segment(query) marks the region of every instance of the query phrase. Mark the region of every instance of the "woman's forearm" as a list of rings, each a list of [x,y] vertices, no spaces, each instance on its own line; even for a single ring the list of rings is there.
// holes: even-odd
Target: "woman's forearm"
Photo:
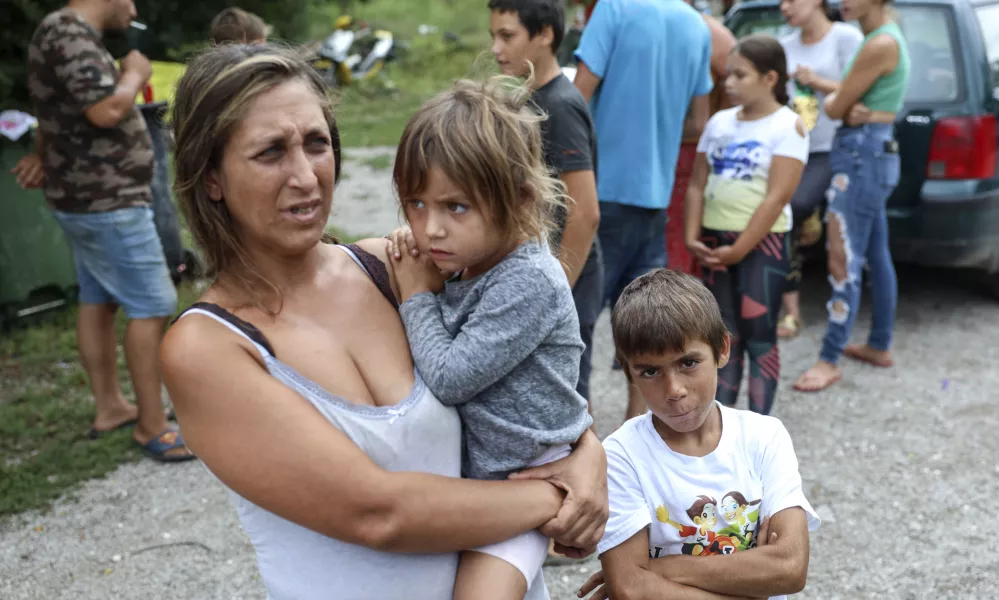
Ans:
[[[814,89],[825,94],[830,94],[835,92],[838,88],[839,82],[834,80],[816,77],[812,84],[813,89]]]
[[[368,545],[380,550],[392,552],[453,552],[502,541],[540,526],[555,517],[562,504],[563,493],[551,484],[543,481],[481,481],[442,477],[418,473],[392,473],[387,493],[391,499],[382,515],[374,514],[373,533]]]

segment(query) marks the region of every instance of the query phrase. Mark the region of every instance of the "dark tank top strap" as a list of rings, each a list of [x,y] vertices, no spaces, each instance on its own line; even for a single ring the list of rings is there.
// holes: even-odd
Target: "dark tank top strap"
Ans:
[[[355,244],[340,246],[347,251],[363,269],[383,295],[388,299],[392,306],[398,308],[398,303],[391,286],[389,273],[387,268],[383,262],[377,257],[361,248]]]
[[[175,322],[185,314],[193,309],[198,309],[213,314],[231,325],[247,336],[249,339],[263,347],[272,357],[276,357],[272,346],[264,334],[254,325],[236,316],[229,311],[214,303],[202,302],[196,302],[182,312],[174,321]]]

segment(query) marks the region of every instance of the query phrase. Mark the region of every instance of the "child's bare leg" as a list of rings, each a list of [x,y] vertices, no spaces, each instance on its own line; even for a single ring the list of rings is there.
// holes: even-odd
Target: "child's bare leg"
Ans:
[[[522,600],[527,592],[528,583],[519,569],[507,561],[484,553],[473,551],[465,551],[461,556],[454,591],[454,600]]]

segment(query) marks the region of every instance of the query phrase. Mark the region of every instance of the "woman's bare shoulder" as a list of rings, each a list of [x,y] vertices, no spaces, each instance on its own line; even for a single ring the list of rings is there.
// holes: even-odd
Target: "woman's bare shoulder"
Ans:
[[[196,313],[183,315],[169,329],[165,335],[160,348],[160,357],[164,368],[189,374],[211,370],[217,370],[221,361],[232,351],[242,348],[258,358],[262,364],[263,358],[248,339],[243,338],[215,319],[206,315]]]

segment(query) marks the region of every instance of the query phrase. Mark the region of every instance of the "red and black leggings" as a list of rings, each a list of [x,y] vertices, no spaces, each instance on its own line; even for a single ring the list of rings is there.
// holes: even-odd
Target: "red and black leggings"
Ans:
[[[742,379],[744,358],[748,354],[750,363],[749,380],[749,397],[750,409],[757,413],[770,414],[779,381],[780,369],[777,327],[789,266],[787,233],[768,233],[754,250],[739,263],[728,267],[726,271],[710,271],[702,268],[702,278],[718,302],[723,320],[731,335],[731,356],[728,364],[719,371],[717,399],[728,407],[734,405],[738,397]],[[711,248],[733,244],[740,233],[703,230],[702,241]]]

